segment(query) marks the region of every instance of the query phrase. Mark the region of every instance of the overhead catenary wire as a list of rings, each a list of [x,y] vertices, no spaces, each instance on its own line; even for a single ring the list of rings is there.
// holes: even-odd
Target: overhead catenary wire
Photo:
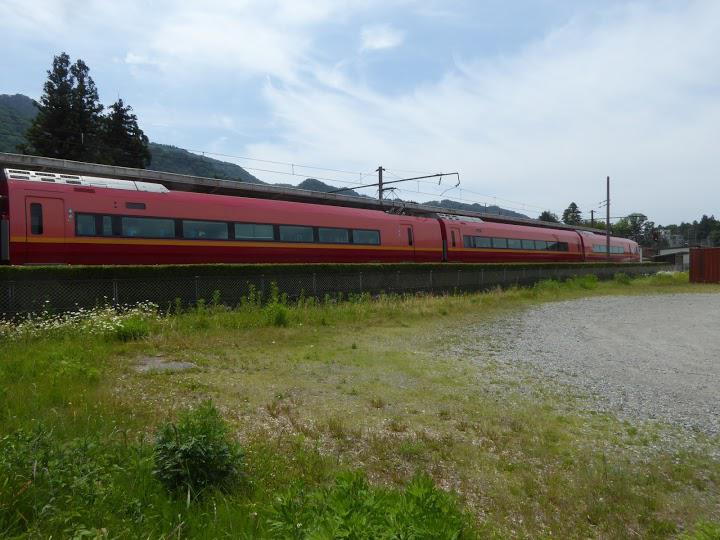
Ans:
[[[367,172],[354,171],[322,166],[302,164],[287,161],[271,160],[203,150],[192,149],[188,151],[196,153],[257,162],[283,165],[291,167],[291,171],[274,171],[253,167],[242,167],[248,170],[300,177],[308,176],[294,171],[295,167],[303,169],[327,171],[358,176],[360,180],[375,173],[375,171]],[[517,205],[515,209],[524,211],[533,210],[544,211],[546,207],[536,205],[481,193],[463,188],[466,193],[494,199],[496,206],[498,201]],[[397,178],[402,178],[393,171],[406,172],[431,176],[434,173],[412,169],[385,168],[385,172]],[[347,185],[360,184],[360,181],[356,182],[334,178],[311,176],[309,177],[320,180],[336,182]],[[439,194],[422,192],[418,189],[416,193],[435,196],[441,196],[455,188],[451,187]],[[428,185],[436,185],[432,182],[420,180],[416,182]],[[475,201],[481,204],[487,204],[483,201]],[[356,189],[360,189],[359,185]]]
[[[215,156],[259,163],[265,163],[289,167],[290,170],[278,170],[267,168],[241,165],[244,170],[266,174],[303,178],[309,178],[351,186],[355,189],[363,189],[362,180],[374,174],[375,171],[364,172],[324,166],[296,163],[287,161],[266,159],[212,151],[195,149],[188,149],[200,157]],[[435,197],[445,197],[448,192],[459,189],[461,196],[454,196],[449,198],[462,202],[487,206],[501,204],[508,209],[519,211],[537,210],[542,211],[548,209],[545,207],[486,194],[455,185],[447,187],[440,192],[431,192],[420,190],[420,184],[431,186],[442,185],[442,176],[439,183],[417,179],[418,189],[413,190],[405,187],[400,191]],[[296,169],[332,172],[340,174],[358,176],[353,180],[327,176],[312,175]],[[99,149],[102,145],[97,141],[89,141],[81,142],[66,140],[64,144],[75,147],[95,148]],[[402,169],[394,168],[390,170],[386,169],[387,173],[396,178],[401,177],[395,172],[428,173],[417,169]],[[484,199],[467,198],[463,194],[476,195]],[[71,130],[61,130],[69,133]],[[492,199],[492,204],[486,199]]]

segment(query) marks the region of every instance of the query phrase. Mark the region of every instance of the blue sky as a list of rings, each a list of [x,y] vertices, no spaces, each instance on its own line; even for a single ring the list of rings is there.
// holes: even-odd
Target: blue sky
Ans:
[[[604,176],[613,177],[613,216],[640,210],[659,223],[693,219],[704,213],[720,214],[720,99],[720,1],[573,1],[253,0],[191,2],[0,0],[0,69],[0,93],[23,93],[37,98],[53,55],[64,51],[87,62],[106,105],[120,97],[133,106],[151,140],[195,150],[243,157],[226,159],[244,166],[263,180],[299,183],[306,175],[336,180],[338,185],[368,181],[368,174],[382,163],[391,178],[420,172],[461,171],[460,189],[451,182],[406,185],[397,195],[421,201],[441,195],[467,201],[497,203],[536,216],[543,207],[559,213],[573,199],[587,213],[604,199]],[[342,170],[349,173],[303,168],[303,164]],[[297,164],[265,163],[244,158]]]

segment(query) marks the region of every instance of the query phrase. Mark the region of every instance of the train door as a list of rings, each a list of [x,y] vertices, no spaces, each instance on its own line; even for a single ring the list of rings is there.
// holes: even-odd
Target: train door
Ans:
[[[402,223],[400,227],[401,238],[401,242],[407,246],[408,253],[410,258],[415,259],[415,244],[416,244],[414,232],[412,225],[407,223]]]
[[[26,263],[42,263],[55,264],[65,262],[65,225],[64,204],[63,199],[27,196],[26,201],[26,218],[25,259]]]
[[[461,233],[459,227],[454,226],[450,228],[449,247],[453,254],[453,257],[450,258],[451,261],[458,261],[458,253],[456,250],[463,247],[462,242],[462,238]]]

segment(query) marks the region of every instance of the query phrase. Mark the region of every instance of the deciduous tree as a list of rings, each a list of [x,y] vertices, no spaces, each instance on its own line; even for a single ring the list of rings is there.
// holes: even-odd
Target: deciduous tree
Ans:
[[[559,220],[557,215],[552,212],[548,210],[546,210],[542,212],[538,218],[541,221],[549,222],[554,223],[559,223]]]

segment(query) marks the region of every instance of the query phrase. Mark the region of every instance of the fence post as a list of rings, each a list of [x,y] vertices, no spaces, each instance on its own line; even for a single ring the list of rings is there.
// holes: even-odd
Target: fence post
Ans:
[[[480,287],[481,289],[484,288],[484,269],[481,268],[480,273]]]
[[[198,276],[194,276],[194,280],[195,300],[196,304],[199,300],[199,284],[198,282],[199,278]]]
[[[399,290],[400,290],[400,271],[397,271],[396,274],[396,289]]]
[[[364,292],[363,287],[363,275],[362,271],[360,272],[359,273],[359,291],[361,295]]]
[[[15,289],[15,283],[14,281],[10,281],[9,283],[8,281],[8,310],[9,312],[14,313],[13,309],[14,305]]]
[[[260,288],[261,298],[264,303],[265,297],[265,278],[264,274],[261,274],[260,279],[261,277],[261,286]]]
[[[429,280],[430,286],[429,284],[430,291],[432,291],[434,290],[433,281],[433,271],[434,270],[430,269],[429,274]]]
[[[117,278],[113,278],[112,282],[113,296],[113,304],[116,308],[119,304],[119,300],[118,287]]]
[[[313,294],[316,298],[317,296],[317,285],[316,274],[314,271],[312,275],[312,280]]]
[[[459,289],[460,285],[460,274],[461,270],[459,270],[457,271],[456,282],[456,288]]]

